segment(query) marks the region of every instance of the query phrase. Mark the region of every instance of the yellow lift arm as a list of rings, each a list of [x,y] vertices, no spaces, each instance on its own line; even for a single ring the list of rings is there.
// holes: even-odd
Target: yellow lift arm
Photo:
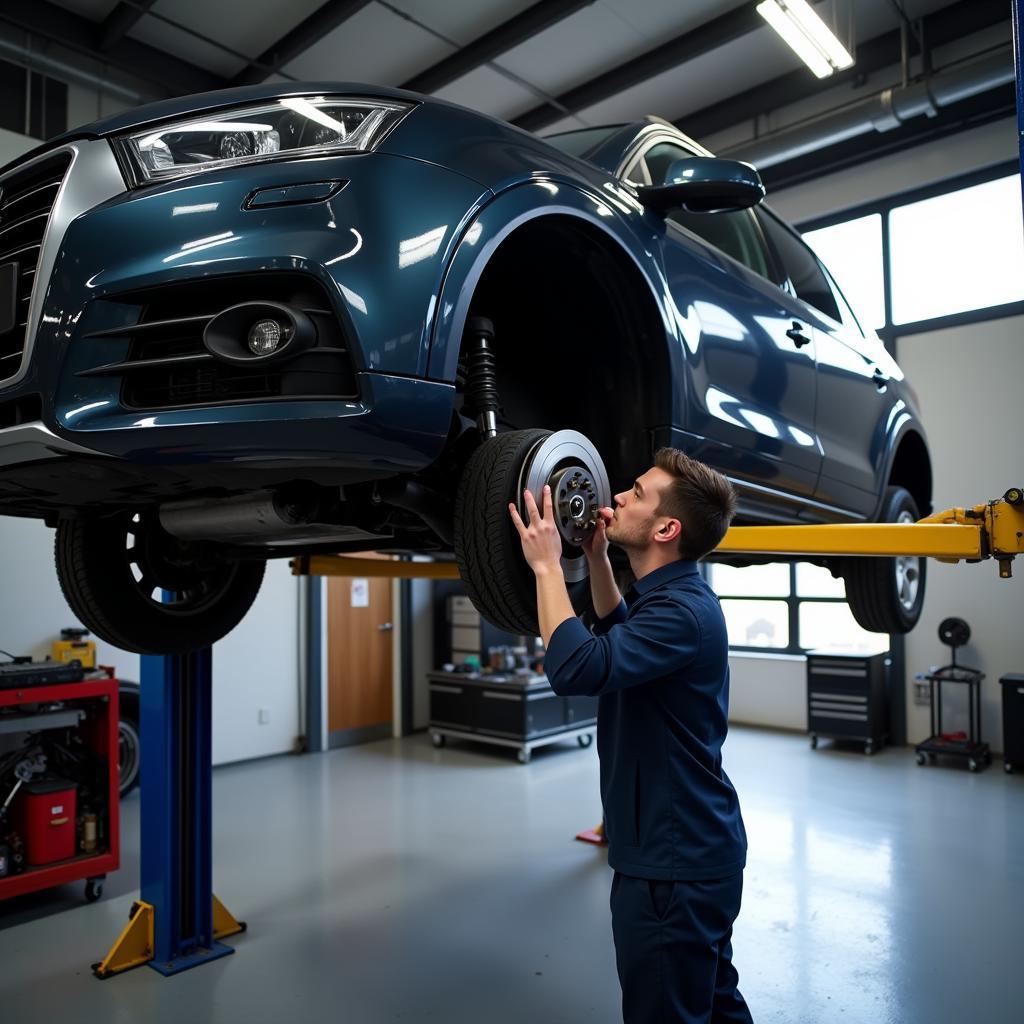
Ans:
[[[1002,498],[968,508],[951,508],[913,523],[895,524],[835,524],[823,525],[732,527],[716,550],[733,553],[802,555],[809,556],[923,556],[945,562],[998,560],[1000,578],[1010,578],[1012,558],[1024,552],[1024,490],[1010,487]],[[414,562],[381,560],[339,555],[312,555],[291,560],[292,575],[445,579],[458,579],[458,566],[452,562]]]

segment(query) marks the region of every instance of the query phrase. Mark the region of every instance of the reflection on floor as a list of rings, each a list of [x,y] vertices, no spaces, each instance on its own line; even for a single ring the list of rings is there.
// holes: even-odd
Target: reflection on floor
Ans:
[[[102,983],[88,973],[122,928],[138,878],[138,795],[125,801],[125,866],[96,905],[84,905],[79,884],[0,906],[0,1002],[4,1022],[25,1020],[280,1023],[313,1014],[363,1024],[382,1022],[611,1024],[620,1019],[607,905],[610,876],[601,849],[572,841],[573,834],[599,820],[596,753],[567,744],[538,751],[531,766],[519,766],[511,754],[463,744],[435,752],[424,735],[302,758],[277,758],[215,771],[215,889],[251,931],[235,940],[236,955],[168,980],[145,968]],[[802,737],[735,728],[726,747],[726,767],[740,792],[752,847],[734,949],[742,986],[758,1022],[1018,1022],[1024,999],[1020,914],[1024,903],[1024,778],[992,770],[976,776],[959,767],[917,767],[908,750],[886,750],[872,758],[826,747],[812,753]]]

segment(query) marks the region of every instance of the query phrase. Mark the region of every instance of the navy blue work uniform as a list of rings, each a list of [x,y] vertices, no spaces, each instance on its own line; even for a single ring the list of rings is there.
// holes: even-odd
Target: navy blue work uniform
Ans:
[[[614,941],[626,1024],[688,1024],[751,1021],[731,960],[732,926],[740,906],[746,839],[737,794],[722,768],[721,749],[727,730],[728,680],[728,640],[720,603],[692,561],[679,560],[638,579],[617,608],[589,631],[578,618],[566,620],[553,632],[544,665],[551,687],[560,695],[599,695],[598,748],[609,865],[615,870],[611,896]]]

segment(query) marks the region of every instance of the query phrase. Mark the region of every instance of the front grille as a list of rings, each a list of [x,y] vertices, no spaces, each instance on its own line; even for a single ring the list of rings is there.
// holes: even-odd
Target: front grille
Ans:
[[[24,169],[14,171],[0,182],[0,266],[10,263],[16,264],[16,301],[15,326],[0,336],[0,384],[16,375],[21,367],[26,345],[29,310],[44,234],[63,179],[71,162],[70,154],[62,153]]]
[[[143,308],[136,324],[91,332],[90,338],[130,339],[126,358],[78,372],[84,376],[116,376],[122,378],[121,404],[134,409],[173,408],[264,400],[358,397],[354,369],[343,331],[322,287],[306,275],[282,273],[238,276],[168,286],[119,296],[116,301]],[[316,346],[286,362],[269,366],[250,367],[218,361],[203,344],[203,331],[213,317],[233,305],[252,301],[273,301],[303,310],[314,321],[317,332]]]

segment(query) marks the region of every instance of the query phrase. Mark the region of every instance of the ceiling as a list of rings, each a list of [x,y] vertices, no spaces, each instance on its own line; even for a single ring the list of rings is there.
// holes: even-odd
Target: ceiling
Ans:
[[[863,85],[862,54],[887,67],[899,64],[900,5],[910,19],[924,19],[926,40],[933,28],[948,41],[963,31],[1004,22],[1009,39],[1009,3],[995,0],[820,0],[817,10],[857,52],[859,65],[823,86],[757,14],[752,0],[355,0],[31,0],[0,0],[0,29],[20,33],[36,52],[49,50],[140,82],[148,98],[266,80],[337,80],[413,88],[543,132],[635,118],[649,113],[714,132],[740,111],[755,115],[759,104],[806,98],[838,82]]]

